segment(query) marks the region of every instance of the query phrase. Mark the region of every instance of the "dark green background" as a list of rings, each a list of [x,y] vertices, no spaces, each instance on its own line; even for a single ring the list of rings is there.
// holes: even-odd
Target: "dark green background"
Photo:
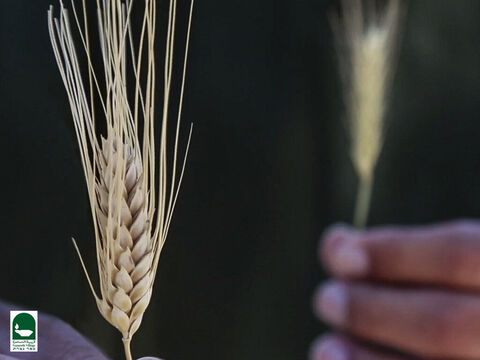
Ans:
[[[327,15],[337,1],[307,0],[197,0],[194,22],[184,120],[195,124],[191,155],[170,236],[161,259],[153,299],[142,326],[133,343],[134,356],[155,355],[171,360],[304,359],[310,342],[324,329],[311,314],[311,294],[323,276],[315,254],[319,235],[330,222],[350,220],[353,204],[355,180],[350,166],[342,123],[342,103]],[[114,359],[121,358],[120,335],[99,316],[69,238],[75,235],[94,275],[94,242],[85,187],[64,90],[56,68],[47,35],[46,10],[51,0],[0,0],[0,179],[2,200],[1,225],[0,298],[57,315],[88,336]],[[415,0],[410,3],[388,118],[389,126],[374,193],[371,223],[424,223],[480,214],[480,2],[476,0]]]

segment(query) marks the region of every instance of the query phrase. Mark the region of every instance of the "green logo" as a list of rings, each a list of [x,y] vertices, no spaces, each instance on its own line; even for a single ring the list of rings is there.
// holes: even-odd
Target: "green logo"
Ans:
[[[36,336],[36,322],[33,316],[27,313],[21,313],[16,315],[13,321],[12,327],[13,331],[12,338],[20,340],[35,340]]]
[[[10,352],[38,352],[38,311],[10,311]]]

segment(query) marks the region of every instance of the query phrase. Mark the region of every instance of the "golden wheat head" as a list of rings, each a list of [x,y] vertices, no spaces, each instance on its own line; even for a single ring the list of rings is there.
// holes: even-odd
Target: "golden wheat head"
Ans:
[[[165,49],[161,135],[159,143],[159,161],[156,160],[156,148],[154,134],[156,73],[155,60],[156,0],[142,0],[141,26],[137,32],[132,29],[131,18],[134,0],[97,0],[99,48],[102,56],[102,69],[96,69],[92,60],[92,46],[90,42],[86,0],[82,0],[81,11],[77,10],[73,0],[70,6],[74,16],[70,17],[65,5],[60,0],[60,15],[55,19],[52,6],[48,13],[49,32],[55,56],[67,93],[79,146],[89,197],[95,232],[100,291],[100,296],[95,290],[81,257],[82,264],[101,315],[122,333],[127,359],[131,359],[130,342],[133,335],[138,329],[151,298],[153,285],[161,251],[165,242],[183,176],[191,135],[191,126],[183,160],[179,167],[178,154],[181,117],[193,6],[191,2],[184,58],[179,103],[174,124],[175,140],[167,145],[167,136],[173,69],[177,0],[169,0],[168,22]],[[77,50],[76,38],[80,42]]]
[[[332,23],[337,42],[341,73],[343,82],[350,138],[350,150],[352,161],[360,182],[355,219],[355,224],[360,227],[365,224],[368,211],[371,188],[373,181],[375,168],[383,145],[384,125],[384,118],[388,93],[392,76],[400,16],[402,11],[400,0],[387,0],[383,7],[379,8],[373,0],[365,1],[364,5],[361,0],[342,0],[342,17],[334,16]]]

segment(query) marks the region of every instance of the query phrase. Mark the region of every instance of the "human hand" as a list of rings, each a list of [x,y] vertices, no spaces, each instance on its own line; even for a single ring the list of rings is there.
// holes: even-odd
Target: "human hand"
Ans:
[[[479,359],[480,353],[480,223],[473,221],[457,221],[450,223],[425,227],[385,227],[361,231],[342,226],[336,226],[326,233],[321,243],[321,257],[326,268],[331,272],[333,279],[322,286],[314,297],[314,303],[316,314],[343,334],[328,334],[312,345],[311,360],[395,360],[417,358],[446,358]]]
[[[81,335],[68,324],[59,319],[49,315],[39,313],[39,331],[38,335],[39,349],[38,353],[10,353],[9,348],[9,314],[10,310],[18,310],[15,306],[10,305],[0,302],[0,360],[13,360],[22,359],[51,360],[108,360],[91,342]]]

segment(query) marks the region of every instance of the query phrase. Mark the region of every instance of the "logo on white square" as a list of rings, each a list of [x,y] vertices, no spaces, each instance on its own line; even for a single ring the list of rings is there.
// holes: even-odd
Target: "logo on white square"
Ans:
[[[10,311],[10,352],[38,352],[38,311]]]

